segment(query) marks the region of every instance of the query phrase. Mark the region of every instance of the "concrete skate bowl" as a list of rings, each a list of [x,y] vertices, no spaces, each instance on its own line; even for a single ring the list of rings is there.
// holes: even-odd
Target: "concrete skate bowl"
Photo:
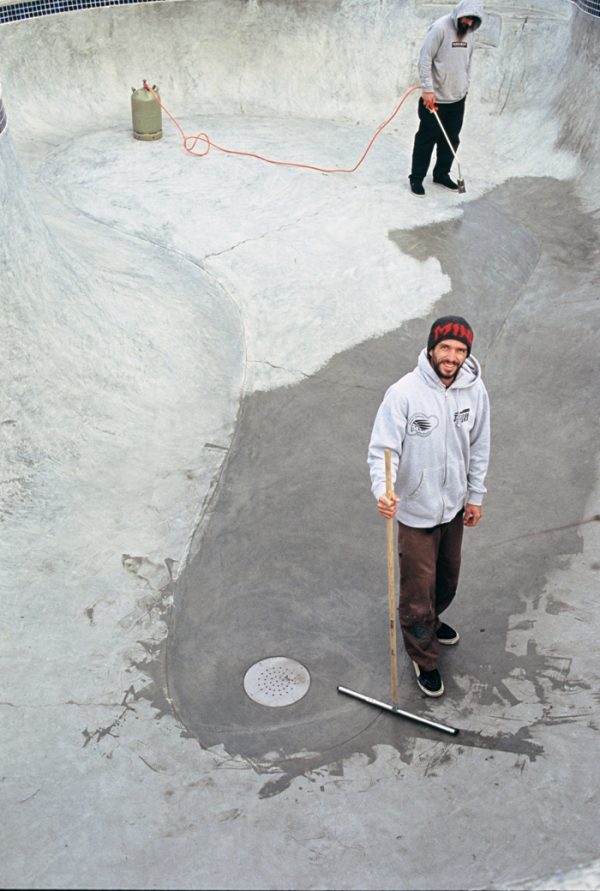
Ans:
[[[351,166],[416,76],[415,62],[426,24],[449,7],[434,3],[382,0],[295,2],[192,0],[105,7],[20,20],[0,25],[2,99],[7,122],[0,135],[3,287],[14,361],[11,400],[29,418],[19,443],[8,448],[11,511],[31,511],[41,472],[48,495],[67,491],[72,515],[100,498],[95,533],[68,526],[75,553],[94,553],[105,511],[127,512],[145,530],[149,511],[163,518],[138,552],[179,565],[161,666],[175,713],[201,744],[252,760],[259,769],[301,773],[389,743],[409,758],[414,732],[338,695],[339,683],[385,700],[389,697],[385,603],[378,519],[373,516],[364,459],[370,424],[385,386],[412,367],[432,318],[459,306],[476,327],[477,347],[495,403],[495,443],[488,538],[472,547],[462,621],[478,631],[462,673],[437,715],[464,728],[484,710],[488,734],[462,732],[463,747],[496,749],[532,760],[542,755],[549,699],[564,683],[556,656],[531,646],[522,653],[504,649],[511,618],[525,611],[527,598],[579,550],[595,476],[597,400],[592,382],[598,320],[594,274],[598,245],[599,18],[567,1],[491,4],[479,36],[460,159],[468,187],[465,197],[429,195],[417,208],[405,185],[416,111],[410,98],[354,176],[278,168],[212,151],[205,159],[189,157],[166,116],[163,140],[150,144],[131,139],[129,89],[148,77],[189,134],[206,130],[219,145],[322,166]],[[250,700],[242,685],[246,671],[262,659],[279,655],[301,662],[311,675],[308,693],[289,707],[270,708]],[[511,711],[518,672],[548,681],[535,689],[536,715],[518,713],[510,733],[495,718],[500,707]],[[418,696],[403,664],[400,677],[406,709],[434,714]],[[561,360],[548,370],[545,351],[560,338]],[[484,577],[490,589],[475,602],[474,580]],[[30,514],[32,529],[52,514]]]

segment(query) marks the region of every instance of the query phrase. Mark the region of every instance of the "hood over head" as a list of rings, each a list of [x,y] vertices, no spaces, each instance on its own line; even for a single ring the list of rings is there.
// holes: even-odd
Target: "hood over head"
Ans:
[[[483,16],[483,3],[478,0],[461,0],[454,8],[451,14],[455,27],[457,27],[458,19],[462,17],[471,17],[475,19],[473,27],[473,31],[480,27]]]

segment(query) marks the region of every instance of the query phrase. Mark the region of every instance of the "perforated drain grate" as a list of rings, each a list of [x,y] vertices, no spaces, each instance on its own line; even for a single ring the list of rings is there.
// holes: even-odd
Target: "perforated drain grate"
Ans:
[[[307,669],[299,662],[291,658],[278,656],[267,658],[256,663],[247,670],[244,679],[244,688],[247,695],[254,701],[260,704],[272,707],[278,707],[290,705],[300,700],[308,691],[310,684],[310,675]]]

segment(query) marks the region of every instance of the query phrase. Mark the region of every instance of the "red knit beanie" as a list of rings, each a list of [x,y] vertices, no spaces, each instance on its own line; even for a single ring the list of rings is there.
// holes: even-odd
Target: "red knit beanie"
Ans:
[[[437,319],[433,324],[430,331],[427,344],[427,351],[429,351],[442,341],[450,339],[459,341],[466,346],[470,355],[474,337],[472,328],[464,318],[459,316],[445,316]]]

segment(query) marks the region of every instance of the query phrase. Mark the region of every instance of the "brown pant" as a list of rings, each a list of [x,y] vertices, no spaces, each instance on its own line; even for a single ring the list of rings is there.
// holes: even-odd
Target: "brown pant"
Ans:
[[[463,513],[462,509],[453,520],[429,530],[411,527],[399,523],[400,584],[399,619],[405,647],[408,654],[421,668],[428,671],[437,667],[440,645],[435,633],[440,625],[439,614],[449,606],[456,593],[460,569],[463,528]]]

